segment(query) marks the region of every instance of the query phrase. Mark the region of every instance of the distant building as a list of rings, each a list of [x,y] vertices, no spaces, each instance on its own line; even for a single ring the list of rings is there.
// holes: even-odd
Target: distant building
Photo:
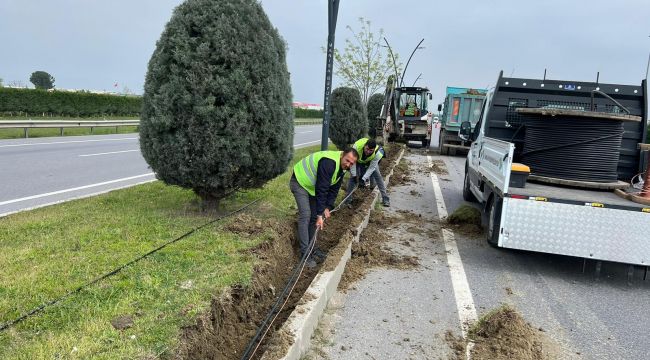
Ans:
[[[319,104],[308,103],[298,102],[293,102],[292,105],[295,108],[313,110],[323,110],[323,106]]]

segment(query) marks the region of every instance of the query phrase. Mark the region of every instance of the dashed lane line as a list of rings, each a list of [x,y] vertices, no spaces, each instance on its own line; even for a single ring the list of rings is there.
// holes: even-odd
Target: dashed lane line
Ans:
[[[456,305],[459,317],[462,335],[466,339],[469,327],[478,320],[477,313],[461,257],[459,253],[453,232],[447,229],[442,229],[442,233],[446,252],[447,260],[456,302]],[[437,175],[433,171],[430,174],[436,202],[438,216],[441,221],[448,216],[448,214]],[[465,353],[469,360],[471,350],[473,347],[473,342],[469,342]],[[431,168],[433,164],[431,157],[427,154],[427,162]]]

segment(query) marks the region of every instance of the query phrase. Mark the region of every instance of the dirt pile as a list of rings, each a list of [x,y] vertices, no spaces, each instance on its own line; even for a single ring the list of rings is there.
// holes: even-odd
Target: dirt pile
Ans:
[[[389,182],[389,186],[394,186],[405,185],[411,183],[416,183],[413,179],[409,165],[410,162],[406,160],[402,160],[400,163],[395,166],[393,175],[391,177]]]
[[[277,222],[268,225],[269,238],[251,251],[259,260],[253,271],[252,282],[247,286],[234,286],[213,299],[210,312],[197,319],[195,325],[184,328],[179,349],[176,358],[193,359],[233,359],[241,357],[248,342],[254,335],[259,325],[276,298],[278,292],[284,285],[297,258],[291,244],[287,238],[287,234],[293,234],[292,224],[288,221],[283,223]],[[253,228],[247,229],[239,228],[238,221],[233,221],[231,230],[246,231],[257,229],[257,223],[253,222]],[[240,215],[240,220],[247,219],[249,215]]]
[[[472,353],[472,359],[483,360],[495,360],[502,359],[506,360],[555,359],[558,353],[558,347],[554,344],[538,329],[533,328],[517,311],[508,306],[503,306],[490,312],[481,318],[477,324],[470,331],[470,337],[475,343]]]
[[[435,159],[437,160],[432,160],[432,161],[431,165],[427,164],[423,170],[424,173],[433,172],[438,175],[447,175],[449,174],[445,164],[444,161]]]
[[[469,205],[462,205],[446,218],[447,227],[456,232],[471,236],[481,235],[483,232],[481,225],[482,214],[479,210]]]
[[[347,264],[338,288],[344,291],[348,289],[351,284],[365,277],[365,276],[370,269],[380,267],[387,267],[401,269],[410,269],[418,266],[419,264],[417,257],[411,256],[402,256],[395,254],[390,251],[385,249],[385,245],[390,239],[385,230],[391,225],[398,224],[400,220],[393,217],[387,216],[382,212],[373,211],[370,218],[368,226],[362,233],[360,237],[360,241],[352,244],[351,257]]]

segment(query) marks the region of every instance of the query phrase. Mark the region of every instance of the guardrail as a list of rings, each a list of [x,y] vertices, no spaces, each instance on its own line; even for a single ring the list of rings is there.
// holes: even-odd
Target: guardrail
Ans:
[[[20,128],[24,129],[25,138],[29,137],[28,130],[31,128],[60,128],[60,135],[63,136],[64,128],[89,127],[92,135],[94,127],[115,127],[117,133],[117,128],[121,126],[139,126],[140,120],[106,120],[88,121],[66,120],[12,120],[8,121],[0,121],[0,129],[11,129]]]
[[[60,128],[60,135],[63,136],[64,128],[89,127],[92,135],[94,127],[115,127],[117,133],[117,128],[121,126],[139,126],[140,120],[99,120],[95,121],[77,120],[10,120],[6,121],[0,121],[0,129],[13,129],[20,128],[24,129],[25,138],[29,138],[29,128]],[[322,124],[322,119],[294,119],[294,125],[298,126],[303,125],[318,124]]]

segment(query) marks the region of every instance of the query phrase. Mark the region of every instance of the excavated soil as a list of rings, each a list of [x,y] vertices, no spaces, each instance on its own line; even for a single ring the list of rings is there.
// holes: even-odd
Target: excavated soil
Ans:
[[[373,268],[381,267],[385,267],[401,269],[411,269],[419,265],[417,257],[411,256],[401,256],[393,253],[385,248],[386,243],[391,239],[384,230],[393,225],[402,221],[399,218],[387,216],[382,212],[373,211],[370,218],[368,226],[362,233],[358,242],[352,244],[351,253],[351,258],[347,263],[338,288],[345,292],[352,283],[364,278],[368,271]]]
[[[473,238],[484,234],[484,230],[481,225],[482,214],[479,210],[469,205],[462,205],[446,218],[446,227],[453,231]]]
[[[490,312],[481,318],[477,324],[470,331],[470,337],[474,344],[471,354],[471,359],[482,360],[548,360],[558,358],[561,353],[560,347],[546,336],[541,329],[535,329],[530,323],[526,322],[520,313],[508,306],[503,306]],[[465,359],[465,342],[448,332],[445,338],[455,354],[455,359]]]
[[[213,298],[210,311],[198,318],[194,324],[183,329],[179,348],[174,357],[178,359],[240,359],[248,343],[253,337],[262,321],[284,287],[295,265],[299,262],[295,218],[282,221],[258,218],[245,213],[238,215],[224,229],[243,236],[263,236],[264,240],[260,245],[250,250],[250,255],[257,259],[252,278],[249,285],[237,285],[223,291],[221,295]],[[322,265],[310,270],[305,268],[286,304],[254,357],[259,359],[268,348],[269,355],[282,354],[291,345],[292,335],[277,331],[291,314],[320,269],[331,270],[337,265],[343,253],[356,233],[356,227],[362,220],[372,201],[370,189],[359,189],[354,193],[351,208],[343,207],[326,222],[324,230],[319,233],[316,245],[328,255]],[[383,174],[388,174],[394,160],[380,162],[380,168]],[[396,155],[401,147],[392,146]]]

